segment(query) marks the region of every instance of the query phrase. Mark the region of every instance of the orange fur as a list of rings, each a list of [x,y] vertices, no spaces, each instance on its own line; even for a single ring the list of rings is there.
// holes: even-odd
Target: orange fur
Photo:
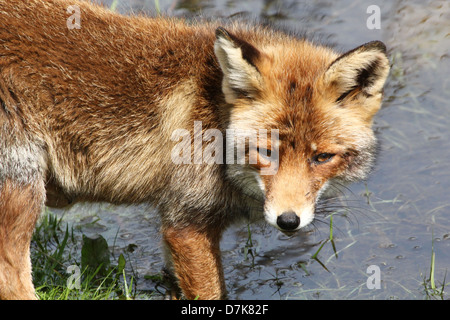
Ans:
[[[0,0],[0,233],[0,298],[34,298],[29,265],[29,243],[32,226],[43,205],[45,191],[47,205],[60,207],[79,201],[108,201],[115,204],[150,203],[158,208],[163,225],[162,229],[178,283],[185,297],[207,299],[226,297],[219,247],[220,236],[225,228],[241,218],[251,219],[265,217],[268,222],[286,232],[297,230],[312,221],[316,204],[329,184],[346,182],[364,178],[373,164],[375,139],[371,126],[373,117],[380,107],[383,87],[389,68],[384,46],[378,41],[365,44],[343,55],[328,48],[265,27],[241,23],[194,23],[172,18],[119,15],[99,6],[79,0]],[[188,130],[192,142],[195,121],[202,121],[202,134],[211,128],[223,136],[224,155],[234,151],[229,130],[279,130],[279,140],[258,141],[261,149],[263,145],[279,158],[275,161],[264,158],[260,150],[246,148],[246,157],[259,151],[257,164],[222,163],[177,164],[172,161],[171,152],[178,145],[171,135],[178,129]],[[67,7],[76,5],[81,9],[81,29],[69,29]],[[262,170],[275,162],[277,170],[272,175],[263,175]],[[329,161],[316,161],[322,153]],[[200,146],[200,151],[205,151],[209,142]],[[195,146],[187,151],[194,157]]]
[[[170,250],[176,254],[172,255],[173,265],[175,274],[179,281],[180,287],[186,298],[191,299],[222,299],[226,297],[225,282],[220,257],[220,250],[219,245],[221,234],[221,230],[197,230],[188,227],[183,229],[168,228],[163,230],[164,238]]]
[[[0,187],[0,293],[0,299],[36,299],[31,280],[31,263],[29,255],[30,249],[30,242],[36,221],[41,210],[43,195],[36,186],[30,185],[18,185],[13,182],[8,180],[3,183]]]

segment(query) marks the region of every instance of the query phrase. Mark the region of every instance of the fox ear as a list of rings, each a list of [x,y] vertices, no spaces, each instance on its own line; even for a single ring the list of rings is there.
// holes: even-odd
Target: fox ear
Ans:
[[[224,75],[222,85],[222,89],[227,103],[233,103],[240,98],[247,98],[254,99],[262,89],[262,77],[256,66],[257,61],[261,58],[261,53],[253,46],[247,42],[234,36],[223,28],[219,27],[216,31],[216,39],[214,47],[214,51]]]
[[[365,98],[374,98],[381,101],[383,87],[389,72],[389,62],[386,56],[386,47],[381,41],[372,41],[354,49],[346,53],[334,61],[328,68],[324,75],[325,84],[336,94],[336,101],[340,102],[348,97],[361,97],[362,94]],[[373,113],[377,111],[379,107],[379,103],[377,108]]]

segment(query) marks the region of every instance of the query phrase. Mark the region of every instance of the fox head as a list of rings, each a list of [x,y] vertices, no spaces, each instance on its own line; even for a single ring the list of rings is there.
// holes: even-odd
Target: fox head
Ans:
[[[227,165],[227,174],[245,193],[264,202],[264,214],[266,221],[285,232],[295,231],[307,225],[313,220],[316,205],[326,189],[333,189],[333,185],[345,183],[365,178],[373,165],[376,141],[372,128],[372,119],[381,106],[383,87],[389,71],[389,65],[384,44],[378,41],[369,42],[341,55],[326,47],[317,46],[306,41],[264,31],[255,36],[237,31],[233,33],[219,27],[216,31],[215,54],[223,73],[222,90],[227,104],[228,116],[228,129],[234,130],[236,140],[241,129],[258,130],[263,129],[276,134],[258,137],[255,148],[246,148],[246,160],[253,155],[257,161]],[[233,139],[227,139],[227,153],[236,151]],[[267,174],[262,171],[270,165],[276,169]]]

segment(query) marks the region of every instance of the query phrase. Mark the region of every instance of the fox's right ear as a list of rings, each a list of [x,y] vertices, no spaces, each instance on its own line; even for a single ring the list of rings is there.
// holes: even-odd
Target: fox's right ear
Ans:
[[[330,89],[329,92],[334,92],[336,101],[340,102],[347,98],[350,99],[358,97],[365,99],[369,99],[375,102],[381,99],[384,84],[388,75],[390,67],[386,54],[386,47],[381,41],[372,41],[354,49],[344,54],[334,61],[328,68],[324,75],[324,81],[326,86]],[[365,106],[375,110],[366,110],[370,113],[375,113],[379,107],[379,103],[366,103],[372,101],[366,101]]]
[[[216,31],[216,40],[214,46],[214,51],[224,75],[222,85],[222,89],[227,103],[233,103],[240,98],[247,98],[251,99],[256,97],[262,88],[262,77],[256,66],[257,61],[261,58],[261,52],[256,49],[253,45],[233,35],[220,26]]]

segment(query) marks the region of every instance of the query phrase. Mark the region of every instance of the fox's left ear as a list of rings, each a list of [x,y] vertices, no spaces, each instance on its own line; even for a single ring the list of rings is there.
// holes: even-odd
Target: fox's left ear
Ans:
[[[262,55],[262,53],[249,43],[233,35],[220,26],[216,31],[216,40],[214,46],[214,51],[224,75],[222,89],[227,103],[233,103],[240,98],[247,98],[251,99],[256,97],[262,89],[262,85],[263,81],[261,75],[256,66]]]
[[[324,81],[326,86],[331,89],[330,91],[335,93],[336,101],[340,102],[347,98],[360,97],[375,99],[374,101],[381,101],[383,87],[389,72],[389,62],[386,55],[386,47],[381,41],[372,41],[354,49],[344,54],[334,61],[328,68],[324,75]],[[367,110],[374,113],[378,111],[379,105],[377,110]]]

